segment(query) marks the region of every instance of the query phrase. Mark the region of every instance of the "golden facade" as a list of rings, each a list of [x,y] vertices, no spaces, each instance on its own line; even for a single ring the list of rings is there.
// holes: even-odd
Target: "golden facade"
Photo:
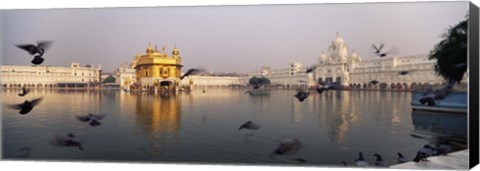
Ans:
[[[132,62],[132,65],[135,70],[137,84],[136,84],[139,88],[152,90],[161,89],[168,89],[172,90],[176,88],[180,80],[181,72],[181,57],[178,50],[176,46],[174,48],[170,56],[168,56],[165,50],[164,46],[160,52],[155,45],[155,49],[149,44],[146,50],[146,54],[142,55],[138,54]]]

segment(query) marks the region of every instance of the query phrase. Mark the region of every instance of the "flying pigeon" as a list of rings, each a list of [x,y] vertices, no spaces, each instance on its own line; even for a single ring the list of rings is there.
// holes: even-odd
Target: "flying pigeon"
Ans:
[[[25,88],[26,87],[22,87],[22,92],[18,94],[18,95],[23,97],[24,96],[29,93],[30,90]]]
[[[319,84],[323,85],[321,87],[317,87],[316,90],[319,94],[323,93],[325,91],[333,89],[335,85],[333,83],[327,82],[323,82]]]
[[[246,122],[240,126],[240,128],[238,130],[244,129],[257,130],[262,126],[260,125],[252,122],[252,121],[248,121]]]
[[[25,100],[24,102],[20,104],[10,105],[8,107],[16,110],[20,110],[19,113],[23,115],[29,113],[33,108],[33,107],[37,105],[42,101],[43,97],[35,99],[28,101],[30,100]]]
[[[77,147],[81,150],[83,151],[82,143],[74,134],[70,133],[66,135],[68,136],[55,135],[57,136],[50,142],[51,145],[56,146],[73,147]]]
[[[308,99],[309,93],[310,92],[302,90],[298,90],[296,94],[295,95],[296,98],[301,102],[303,102],[307,97]]]
[[[309,67],[306,69],[306,73],[309,73],[314,71],[314,70],[318,67],[314,65],[314,66]]]
[[[379,81],[375,80],[373,80],[368,83],[375,85],[379,83]]]
[[[184,73],[180,78],[181,80],[185,77],[190,76],[188,75],[193,75],[203,73],[207,71],[204,69],[197,68],[193,68],[188,70],[186,70],[188,71]]]
[[[285,155],[292,154],[296,152],[301,149],[302,146],[300,141],[297,139],[286,139],[282,141],[273,152],[274,154],[279,155]]]
[[[375,44],[373,45],[372,46],[374,50],[374,54],[375,54],[380,57],[385,57],[389,55],[387,54],[396,54],[398,50],[396,47],[392,47],[389,51],[383,52],[382,51],[383,46],[384,48],[384,43],[381,43],[379,47],[377,48]]]
[[[409,74],[409,71],[401,71],[397,74],[401,75],[405,75]]]
[[[98,126],[102,124],[98,121],[102,119],[107,115],[97,115],[89,113],[88,115],[84,116],[76,116],[77,119],[82,122],[87,122],[92,126]]]
[[[26,51],[31,55],[35,55],[33,60],[31,62],[36,65],[42,64],[44,60],[43,56],[45,52],[50,46],[52,42],[50,41],[41,41],[43,42],[39,42],[37,45],[31,44],[21,44],[15,45],[19,48]]]

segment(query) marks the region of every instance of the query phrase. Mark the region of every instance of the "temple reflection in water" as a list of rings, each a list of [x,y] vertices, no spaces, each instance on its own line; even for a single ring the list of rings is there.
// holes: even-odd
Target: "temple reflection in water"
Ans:
[[[181,106],[180,99],[182,97],[171,94],[163,94],[143,93],[139,93],[136,98],[135,113],[135,121],[137,122],[136,126],[140,128],[147,135],[147,139],[152,143],[151,146],[154,149],[160,149],[164,145],[174,143],[178,138],[178,134],[180,126],[181,120],[181,115],[180,110]]]

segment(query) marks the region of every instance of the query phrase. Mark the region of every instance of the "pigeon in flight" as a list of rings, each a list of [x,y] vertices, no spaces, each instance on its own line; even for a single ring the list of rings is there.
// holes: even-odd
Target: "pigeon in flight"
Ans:
[[[364,158],[361,151],[360,153],[359,151],[359,158],[355,160],[355,164],[360,167],[367,167],[368,165],[368,163]]]
[[[292,154],[296,152],[301,149],[302,145],[300,141],[297,139],[286,139],[282,141],[272,153],[272,154],[281,155],[285,155]]]
[[[70,133],[65,136],[57,135],[54,140],[50,142],[51,145],[56,146],[73,147],[77,147],[81,150],[83,151],[84,149],[82,146],[82,142],[80,141],[78,137],[71,133]]]
[[[87,122],[92,126],[98,126],[102,124],[98,121],[102,119],[107,115],[97,115],[89,113],[88,115],[84,116],[76,116],[77,119],[82,122]]]
[[[381,155],[377,153],[373,154],[375,155],[372,155],[376,157],[375,166],[385,167],[389,165],[383,160],[383,159]]]
[[[381,43],[378,48],[374,43],[372,46],[374,50],[374,52],[373,53],[380,57],[385,57],[389,55],[387,54],[396,54],[398,50],[397,49],[396,47],[392,47],[389,51],[384,52],[383,50],[382,52],[382,48],[383,48],[385,44],[383,43]]]
[[[184,73],[180,78],[182,81],[184,77],[188,77],[189,75],[193,75],[203,73],[207,71],[204,69],[197,68],[193,68],[188,70],[186,70],[188,71]]]
[[[323,93],[325,91],[334,89],[335,85],[334,83],[328,82],[320,82],[320,85],[322,85],[321,87],[317,87],[316,90],[319,94]]]
[[[9,105],[8,107],[16,110],[20,110],[19,113],[23,115],[29,113],[33,108],[33,107],[37,105],[42,101],[43,97],[35,99],[28,101],[30,100],[25,100],[23,103],[19,104]]]
[[[317,67],[318,66],[314,65],[310,67],[309,66],[306,70],[306,73],[309,73],[314,71]]]
[[[410,73],[410,71],[401,71],[397,74],[402,75],[406,75]]]
[[[26,87],[22,87],[22,92],[18,94],[18,95],[23,97],[24,96],[29,93],[30,90],[25,88]]]
[[[309,93],[309,92],[304,90],[297,90],[297,94],[296,92],[295,97],[301,102],[303,102],[307,97],[308,99]]]
[[[408,162],[408,161],[399,151],[397,154],[398,156],[397,161],[399,164],[402,163]]]
[[[43,56],[45,52],[50,46],[52,42],[50,41],[41,41],[43,42],[39,42],[37,45],[31,44],[21,44],[15,45],[19,48],[26,51],[31,55],[34,55],[34,59],[31,62],[36,65],[42,64],[44,60]]]
[[[375,85],[379,83],[379,81],[375,80],[373,80],[368,83]]]
[[[253,130],[257,130],[262,126],[260,125],[252,122],[252,121],[248,121],[246,122],[240,126],[241,127],[237,130],[246,129]]]

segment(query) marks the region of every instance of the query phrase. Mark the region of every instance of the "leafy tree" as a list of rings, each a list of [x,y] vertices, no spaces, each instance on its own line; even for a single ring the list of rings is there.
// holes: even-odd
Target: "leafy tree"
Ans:
[[[255,88],[256,89],[262,86],[262,85],[266,85],[270,84],[270,80],[268,78],[261,76],[263,77],[258,78],[254,76],[255,77],[250,78],[249,80],[249,84]]]
[[[465,17],[467,18],[456,25],[450,28],[447,32],[442,34],[440,37],[444,39],[435,45],[434,49],[430,51],[429,59],[436,59],[437,61],[434,67],[436,74],[442,77],[447,81],[451,83],[455,82],[460,83],[467,68],[467,38],[468,16]]]
[[[262,78],[258,78],[258,81],[261,83],[259,84],[266,85],[267,85],[271,83],[269,79],[265,77],[260,77]]]
[[[115,77],[114,77],[111,75],[109,76],[103,80],[103,83],[115,83],[116,81]]]

